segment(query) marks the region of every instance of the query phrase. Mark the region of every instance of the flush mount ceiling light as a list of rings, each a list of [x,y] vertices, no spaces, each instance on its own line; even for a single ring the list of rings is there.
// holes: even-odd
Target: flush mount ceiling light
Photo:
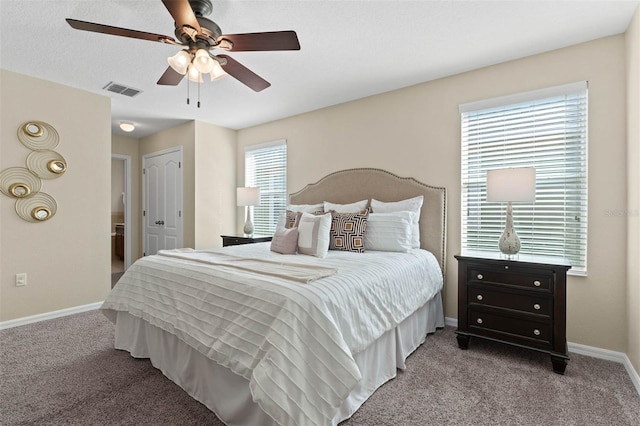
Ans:
[[[135,131],[135,126],[133,123],[127,122],[120,122],[120,123],[119,127],[122,128],[120,129],[126,132],[132,132],[134,129]]]

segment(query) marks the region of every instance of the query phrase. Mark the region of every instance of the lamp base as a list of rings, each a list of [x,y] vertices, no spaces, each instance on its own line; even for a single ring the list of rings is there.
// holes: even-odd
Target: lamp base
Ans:
[[[509,202],[507,208],[506,222],[506,226],[501,237],[499,241],[499,248],[502,253],[506,255],[515,255],[520,251],[521,245],[520,239],[516,233],[513,223],[512,209],[511,202]]]
[[[253,224],[251,220],[251,210],[250,206],[247,206],[247,211],[246,222],[245,222],[243,230],[244,234],[248,235],[252,235],[254,232],[254,228]]]

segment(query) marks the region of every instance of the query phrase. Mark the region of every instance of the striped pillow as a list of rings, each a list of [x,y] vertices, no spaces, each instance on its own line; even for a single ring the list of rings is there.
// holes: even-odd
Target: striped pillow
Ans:
[[[331,212],[332,218],[330,233],[330,238],[329,249],[362,253],[365,251],[364,236],[367,224],[368,210],[364,210],[358,213],[338,213],[334,211]]]

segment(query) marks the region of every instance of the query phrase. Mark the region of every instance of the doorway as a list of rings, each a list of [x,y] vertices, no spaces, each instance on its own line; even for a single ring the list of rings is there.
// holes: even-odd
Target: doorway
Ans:
[[[111,175],[111,259],[112,288],[119,278],[131,264],[131,186],[131,157],[126,155],[112,154]]]

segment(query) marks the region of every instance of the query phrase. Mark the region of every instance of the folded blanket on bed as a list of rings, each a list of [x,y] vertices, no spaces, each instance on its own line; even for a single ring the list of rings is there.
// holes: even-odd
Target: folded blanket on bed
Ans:
[[[263,274],[295,281],[306,283],[335,274],[338,269],[314,265],[297,264],[288,262],[273,261],[265,259],[241,257],[219,252],[205,251],[198,251],[188,248],[182,249],[170,250],[162,250],[158,252],[158,255],[182,259],[217,266],[228,267],[255,273]]]

